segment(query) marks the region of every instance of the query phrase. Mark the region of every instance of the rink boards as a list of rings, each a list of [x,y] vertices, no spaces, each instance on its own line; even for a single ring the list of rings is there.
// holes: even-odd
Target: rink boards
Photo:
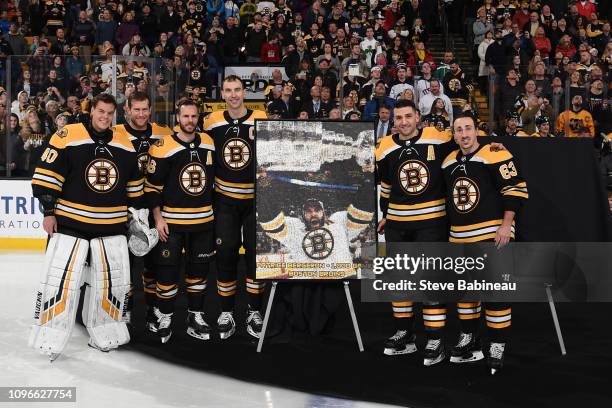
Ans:
[[[33,197],[30,180],[16,179],[5,179],[0,181],[0,250],[44,250],[46,242],[46,234],[42,227],[43,215],[43,211],[37,199]]]

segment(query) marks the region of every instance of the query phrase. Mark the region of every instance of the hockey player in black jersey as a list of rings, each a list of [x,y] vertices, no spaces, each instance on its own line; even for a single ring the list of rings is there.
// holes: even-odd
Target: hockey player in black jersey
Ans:
[[[213,112],[204,119],[204,129],[214,140],[216,152],[215,173],[215,228],[217,255],[217,287],[221,302],[222,311],[217,321],[220,338],[227,339],[234,333],[236,326],[233,314],[237,284],[237,271],[239,248],[244,245],[246,265],[246,290],[248,294],[247,332],[254,337],[258,338],[263,324],[260,311],[261,301],[264,290],[264,283],[255,280],[255,237],[254,184],[255,180],[254,161],[254,120],[267,118],[264,111],[246,109],[244,103],[245,89],[241,79],[236,76],[229,76],[224,79],[222,87],[222,95],[227,105],[227,110]]]
[[[33,174],[32,189],[44,209],[43,228],[50,237],[46,251],[44,269],[35,309],[35,319],[30,338],[31,346],[54,359],[64,350],[74,325],[81,284],[86,280],[91,285],[83,305],[83,318],[90,336],[90,345],[103,351],[108,351],[128,342],[130,338],[125,321],[125,303],[130,284],[128,246],[126,238],[128,207],[141,207],[144,181],[137,167],[135,150],[127,137],[112,132],[110,128],[117,104],[114,98],[106,93],[94,98],[91,104],[91,125],[73,124],[67,125],[52,136]],[[89,268],[84,267],[88,260]]]
[[[383,216],[378,225],[378,233],[384,233],[386,242],[440,242],[447,240],[446,211],[444,201],[444,188],[441,167],[442,160],[453,149],[452,138],[449,132],[441,132],[432,126],[419,130],[417,126],[421,115],[412,101],[398,101],[394,109],[395,126],[399,129],[399,133],[387,136],[381,139],[376,150],[376,161],[381,190],[380,199],[380,206]],[[396,324],[396,333],[386,341],[384,354],[391,355],[416,352],[415,337],[413,333],[414,310],[414,301],[392,302],[394,320]],[[423,305],[423,318],[428,337],[425,353],[424,365],[433,365],[443,360],[445,355],[440,336],[444,323],[446,311],[445,307],[435,303]]]
[[[492,241],[499,248],[514,239],[515,233],[514,217],[522,204],[528,197],[527,184],[519,175],[513,156],[507,151],[494,152],[489,144],[482,145],[478,143],[476,126],[473,116],[456,118],[453,125],[454,139],[460,147],[445,158],[442,166],[447,188],[446,203],[450,224],[450,241],[458,243],[481,242]],[[480,347],[477,332],[477,326],[481,313],[481,302],[464,302],[458,304],[461,331],[458,342],[451,352],[451,362],[459,363],[478,360],[484,357]],[[487,363],[493,374],[502,367],[507,338],[507,332],[511,324],[511,309],[509,304],[495,303],[487,303],[485,307],[486,324],[490,335],[490,342]]]
[[[162,126],[151,122],[151,101],[149,96],[145,93],[137,91],[129,95],[125,105],[125,112],[127,123],[115,126],[113,131],[126,137],[131,141],[137,154],[138,166],[143,175],[146,175],[146,170],[149,157],[148,151],[151,146],[166,135],[172,135],[172,130],[166,126]],[[147,329],[155,331],[157,319],[154,314],[154,310],[156,294],[156,285],[154,269],[154,254],[150,252],[143,256],[137,256],[132,253],[130,255],[130,269],[132,286],[129,293],[128,304],[126,319],[129,325],[131,321],[131,313],[133,306],[133,287],[136,280],[142,280],[145,294],[145,302],[147,306],[146,325]],[[145,212],[141,214],[146,227],[155,227],[154,220]],[[131,220],[136,223],[139,220]]]
[[[167,342],[172,334],[172,317],[177,294],[180,262],[183,252],[185,257],[185,288],[188,298],[187,334],[201,340],[209,340],[210,328],[205,319],[203,308],[203,299],[210,262],[214,254],[214,238],[212,201],[214,173],[214,143],[207,134],[195,132],[199,116],[198,108],[195,102],[187,99],[180,102],[177,108],[177,120],[180,130],[159,140],[150,148],[145,189],[145,198],[153,214],[160,241],[154,250],[156,259],[156,288],[157,306],[154,311],[158,319],[156,331],[162,342]]]

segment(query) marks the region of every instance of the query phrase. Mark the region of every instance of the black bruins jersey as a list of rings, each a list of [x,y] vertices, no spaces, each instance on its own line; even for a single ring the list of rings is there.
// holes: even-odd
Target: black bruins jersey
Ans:
[[[267,118],[265,112],[258,110],[247,110],[246,116],[238,119],[232,119],[227,111],[214,111],[204,119],[204,129],[214,140],[216,155],[215,166],[215,191],[219,193],[217,197],[242,200],[253,199],[255,195],[254,184],[255,173],[253,165],[254,157],[254,120]]]
[[[39,199],[43,196],[50,195],[56,199],[53,212],[57,219],[58,225],[81,232],[98,233],[102,236],[121,234],[126,232],[128,206],[140,207],[143,194],[144,179],[137,166],[136,153],[130,141],[125,135],[108,131],[99,137],[91,134],[83,124],[69,124],[52,136],[46,149],[43,153],[32,178],[33,195]]]
[[[441,224],[446,222],[445,198],[443,176],[440,167],[445,156],[456,147],[449,132],[441,132],[432,127],[427,127],[419,131],[418,135],[409,140],[400,140],[398,134],[387,136],[381,139],[376,150],[376,160],[381,191],[380,196],[380,208],[387,221],[387,225],[402,229],[419,229]]]
[[[215,148],[212,140],[206,133],[196,133],[195,139],[189,143],[183,141],[175,134],[165,136],[154,144],[149,151],[150,158],[147,168],[147,175],[144,191],[147,204],[151,208],[160,207],[161,214],[166,222],[170,225],[173,232],[194,232],[212,228],[213,220],[212,196],[214,175],[214,154]]]
[[[454,242],[473,242],[494,240],[498,227],[502,224],[504,211],[517,211],[522,204],[528,197],[527,184],[520,176],[515,165],[513,156],[507,151],[492,152],[489,143],[481,146],[474,152],[464,156],[460,150],[455,150],[445,158],[442,167],[447,188],[446,201],[450,224],[450,234],[449,241]],[[512,228],[512,238],[516,237],[513,223]]]
[[[151,145],[162,138],[166,135],[172,135],[172,130],[168,127],[154,123],[148,124],[147,129],[143,131],[134,130],[128,125],[116,125],[113,129],[113,131],[126,136],[132,143],[137,155],[139,170],[144,174],[146,174],[146,169],[149,158],[148,152]]]

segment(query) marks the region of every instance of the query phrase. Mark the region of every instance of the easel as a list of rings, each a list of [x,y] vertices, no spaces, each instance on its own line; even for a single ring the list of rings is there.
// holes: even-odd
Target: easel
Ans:
[[[551,291],[551,284],[546,284],[545,287],[546,292],[553,321],[558,339],[559,344],[562,356],[565,356],[567,354],[558,318],[554,302]]]
[[[352,321],[356,339],[360,353],[364,351],[363,344],[357,320],[352,299],[350,292],[349,281],[344,280],[343,282],[344,290]],[[272,286],[265,312],[262,330],[259,339],[257,347],[257,352],[260,353],[262,349],[268,323],[276,290],[279,281],[272,281]]]

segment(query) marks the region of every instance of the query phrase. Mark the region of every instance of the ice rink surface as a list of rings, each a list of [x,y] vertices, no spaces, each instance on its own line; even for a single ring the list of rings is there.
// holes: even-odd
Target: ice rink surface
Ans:
[[[0,307],[0,386],[5,387],[37,386],[42,387],[76,387],[76,403],[36,403],[26,402],[12,403],[0,402],[0,407],[32,408],[71,407],[96,408],[145,407],[149,408],[166,407],[203,407],[244,408],[259,407],[276,408],[327,407],[341,408],[384,407],[389,405],[352,401],[302,393],[264,385],[248,383],[167,363],[133,351],[121,349],[104,354],[87,346],[88,334],[84,327],[76,325],[66,351],[52,364],[46,357],[27,347],[27,342],[33,318],[34,301],[39,279],[39,271],[43,263],[43,255],[39,253],[22,253],[16,254],[0,253],[0,281],[3,285]]]

